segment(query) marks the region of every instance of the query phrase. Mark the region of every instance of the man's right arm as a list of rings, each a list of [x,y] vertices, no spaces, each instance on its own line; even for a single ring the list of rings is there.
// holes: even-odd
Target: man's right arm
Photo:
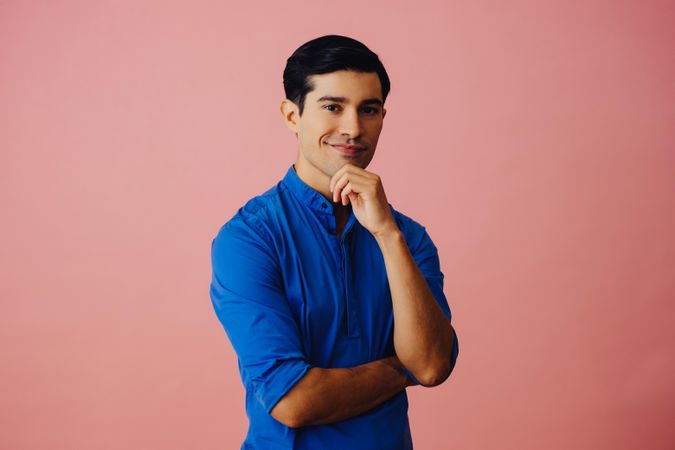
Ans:
[[[392,356],[349,368],[311,368],[273,408],[270,413],[276,420],[292,428],[304,426],[325,424],[347,419],[364,413],[389,399],[407,387],[415,384],[406,374],[401,363],[396,356]]]

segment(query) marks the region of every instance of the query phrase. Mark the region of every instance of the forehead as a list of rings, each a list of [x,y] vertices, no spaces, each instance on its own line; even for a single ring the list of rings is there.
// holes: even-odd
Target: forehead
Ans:
[[[307,98],[313,100],[325,96],[344,97],[351,101],[357,102],[367,98],[377,98],[382,99],[382,94],[380,81],[376,72],[359,72],[343,70],[324,74],[313,75],[309,77],[309,81],[313,86],[313,90],[307,93]]]

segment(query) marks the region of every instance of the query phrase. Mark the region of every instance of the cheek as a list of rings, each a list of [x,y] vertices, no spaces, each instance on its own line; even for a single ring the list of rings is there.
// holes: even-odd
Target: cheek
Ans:
[[[383,124],[383,122],[381,121],[377,121],[376,123],[372,124],[372,128],[373,132],[378,133],[382,130]]]

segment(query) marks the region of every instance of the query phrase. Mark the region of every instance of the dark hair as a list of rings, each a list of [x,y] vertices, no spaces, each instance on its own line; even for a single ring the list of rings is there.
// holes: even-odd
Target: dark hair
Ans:
[[[302,116],[306,94],[314,89],[308,77],[312,75],[328,73],[340,70],[352,70],[358,72],[376,72],[380,80],[382,90],[383,104],[390,90],[390,81],[386,71],[378,56],[362,43],[349,37],[338,35],[327,35],[309,41],[302,45],[288,58],[283,74],[283,82],[286,98],[292,101],[299,106],[299,112]]]

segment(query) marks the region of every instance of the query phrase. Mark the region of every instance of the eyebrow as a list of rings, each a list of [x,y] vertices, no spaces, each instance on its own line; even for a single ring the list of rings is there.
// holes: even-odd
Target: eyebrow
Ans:
[[[329,101],[340,103],[349,103],[348,99],[345,97],[325,96],[320,97],[316,102]],[[374,105],[383,106],[383,101],[378,98],[368,98],[361,102],[362,105]]]

